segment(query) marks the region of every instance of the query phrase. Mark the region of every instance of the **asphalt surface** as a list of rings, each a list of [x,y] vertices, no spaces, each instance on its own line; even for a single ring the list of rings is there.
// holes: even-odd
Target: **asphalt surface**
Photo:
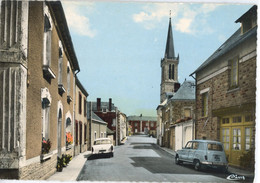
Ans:
[[[231,182],[225,178],[229,175],[219,171],[208,169],[210,170],[198,171],[194,170],[193,166],[188,164],[180,165],[175,165],[174,157],[160,148],[156,145],[156,139],[145,136],[131,136],[124,145],[115,147],[114,156],[112,158],[104,156],[89,156],[80,173],[77,179],[79,181],[85,180],[86,181],[130,181],[153,182]],[[254,180],[247,180],[247,182],[251,182]]]

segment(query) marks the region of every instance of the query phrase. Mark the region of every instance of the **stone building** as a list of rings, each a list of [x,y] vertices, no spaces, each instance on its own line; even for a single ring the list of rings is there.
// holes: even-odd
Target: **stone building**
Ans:
[[[185,146],[188,141],[194,139],[195,135],[194,136],[195,128],[194,120],[195,102],[195,85],[194,81],[187,81],[185,80],[184,82],[176,93],[169,101],[167,104],[167,107],[169,104],[170,108],[167,112],[169,117],[169,126],[166,126],[169,128],[170,134],[170,139],[168,140],[170,144],[170,148],[176,151],[180,149]]]
[[[76,81],[75,106],[75,137],[74,135],[75,141],[75,145],[74,149],[75,155],[77,155],[87,150],[88,149],[89,141],[88,143],[89,133],[89,125],[87,119],[87,100],[88,94],[87,92],[76,76]]]
[[[71,121],[72,136],[74,131],[73,120],[74,101],[75,72],[79,72],[79,67],[62,6],[60,2],[34,1],[0,1],[0,20],[1,18],[0,30],[0,112],[0,178],[31,179],[44,179],[53,174],[56,170],[57,157],[65,153],[73,154],[73,149],[66,150],[66,122]],[[46,141],[49,139],[51,146]]]
[[[257,29],[257,7],[254,6],[235,21],[241,23],[241,27],[229,38],[197,69],[191,75],[196,74],[196,125],[196,138],[201,139],[208,139],[221,141],[224,145],[225,150],[230,165],[244,167],[248,166],[253,167],[254,163],[255,135],[255,120],[256,92],[256,51]]]
[[[151,135],[156,136],[156,132],[157,132],[156,128],[157,118],[155,117],[149,116],[145,116],[139,115],[141,116],[137,116],[133,115],[135,116],[129,116],[128,115],[127,120],[129,124],[132,128],[131,129],[131,134],[147,134]]]

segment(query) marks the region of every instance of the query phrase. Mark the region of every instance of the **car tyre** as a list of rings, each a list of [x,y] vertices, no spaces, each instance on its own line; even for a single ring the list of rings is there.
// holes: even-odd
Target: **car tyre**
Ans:
[[[179,165],[183,163],[181,162],[183,161],[179,160],[179,156],[177,154],[175,157],[175,164]]]
[[[198,171],[201,170],[201,164],[199,160],[194,160],[194,169]]]

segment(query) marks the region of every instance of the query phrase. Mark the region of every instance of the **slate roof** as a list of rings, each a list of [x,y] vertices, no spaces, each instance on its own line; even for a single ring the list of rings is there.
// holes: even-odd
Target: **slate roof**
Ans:
[[[60,1],[46,1],[46,3],[49,7],[51,9],[51,13],[54,14],[54,17],[58,26],[58,30],[59,29],[58,33],[60,33],[62,38],[61,38],[69,54],[69,58],[72,62],[72,69],[80,71],[80,69],[76,54],[74,50],[74,49],[71,37],[67,23],[64,11],[62,5]]]
[[[257,26],[255,27],[243,34],[241,34],[241,30],[240,28],[225,42],[201,65],[191,74],[190,75],[190,76],[198,72],[210,64],[214,62],[220,57],[227,53],[237,46],[241,44],[246,40],[254,36],[256,36],[257,32]]]
[[[129,116],[127,117],[127,121],[157,121],[157,117],[147,116],[137,116],[133,115],[135,116]]]
[[[193,81],[189,81],[187,80],[186,82],[186,79],[175,94],[170,100],[195,100],[195,82]]]
[[[166,47],[165,54],[165,58],[171,59],[175,59],[175,54],[173,40],[172,28],[171,21],[171,17],[169,20],[168,34],[167,36]]]
[[[107,122],[104,121],[92,111],[91,110],[91,115],[92,121],[102,124],[107,125]],[[88,120],[90,120],[90,112],[88,112],[87,115]]]

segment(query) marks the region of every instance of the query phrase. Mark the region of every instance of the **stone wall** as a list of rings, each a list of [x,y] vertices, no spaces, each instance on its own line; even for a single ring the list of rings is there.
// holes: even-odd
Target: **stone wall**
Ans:
[[[57,155],[55,154],[49,159],[44,162],[40,162],[31,164],[27,166],[20,168],[19,173],[19,179],[26,180],[45,180],[56,172],[57,159]]]

